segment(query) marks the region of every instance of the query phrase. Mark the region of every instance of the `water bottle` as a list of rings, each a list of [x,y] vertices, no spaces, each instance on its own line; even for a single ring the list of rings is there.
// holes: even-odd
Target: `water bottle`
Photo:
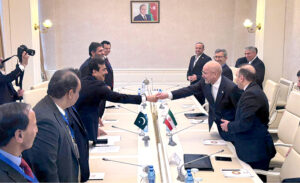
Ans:
[[[141,88],[138,88],[138,95],[141,95]]]
[[[187,176],[185,179],[185,183],[194,183],[194,180],[192,175],[190,171],[189,173],[188,171]]]
[[[148,182],[151,183],[155,183],[155,173],[154,169],[152,165],[149,165],[148,174]]]
[[[145,84],[143,82],[142,85],[141,94],[145,94]]]

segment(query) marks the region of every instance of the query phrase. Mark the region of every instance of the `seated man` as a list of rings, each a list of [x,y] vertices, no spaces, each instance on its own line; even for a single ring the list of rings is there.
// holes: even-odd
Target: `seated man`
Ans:
[[[105,62],[103,58],[95,58],[90,61],[89,66],[89,75],[85,77],[81,78],[82,88],[79,94],[79,98],[76,104],[76,108],[79,113],[82,120],[88,132],[89,140],[93,141],[94,145],[97,143],[98,129],[98,122],[99,112],[98,108],[100,100],[107,100],[113,102],[124,103],[139,104],[146,101],[151,101],[153,102],[158,100],[153,96],[148,96],[130,95],[122,94],[115,92],[108,88],[104,81],[107,73],[107,68],[106,70]]]
[[[31,148],[36,135],[38,131],[36,123],[36,119],[34,111],[31,109],[30,105],[23,103],[8,103],[0,106],[0,182],[38,182],[33,173],[31,169],[26,162],[21,156],[21,153],[25,150]]]

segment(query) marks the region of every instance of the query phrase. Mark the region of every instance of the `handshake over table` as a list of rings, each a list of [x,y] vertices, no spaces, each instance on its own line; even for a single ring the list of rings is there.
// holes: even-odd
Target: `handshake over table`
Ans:
[[[156,102],[160,99],[165,99],[169,97],[169,94],[167,93],[156,93],[158,94],[146,96],[147,101],[152,102]]]

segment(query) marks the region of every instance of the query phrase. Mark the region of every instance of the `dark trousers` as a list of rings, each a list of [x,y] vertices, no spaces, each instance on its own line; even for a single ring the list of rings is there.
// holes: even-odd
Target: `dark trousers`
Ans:
[[[251,162],[249,163],[248,161],[248,163],[253,169],[257,169],[266,170],[266,172],[269,168],[270,159],[266,159],[268,160],[263,160],[256,162]],[[259,178],[264,182],[268,181],[267,180],[267,177],[264,175],[262,175],[258,174]]]

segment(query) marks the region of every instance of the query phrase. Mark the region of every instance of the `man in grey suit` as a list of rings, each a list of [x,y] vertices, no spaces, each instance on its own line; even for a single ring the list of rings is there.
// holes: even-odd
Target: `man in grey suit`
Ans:
[[[149,14],[145,14],[147,13],[147,8],[146,4],[142,4],[141,6],[140,4],[140,14],[134,17],[134,21],[151,21],[151,16]]]
[[[74,105],[79,96],[79,92],[81,88],[81,84],[79,79],[71,69],[65,69],[56,71],[50,81],[48,87],[47,95],[33,108],[37,115],[37,123],[39,131],[37,135],[32,148],[23,153],[24,157],[31,166],[38,179],[42,182],[78,182],[80,177],[79,160],[79,153],[75,139],[74,130],[69,121],[70,118],[64,110]]]
[[[0,106],[0,182],[38,182],[33,173],[31,169],[26,162],[21,156],[22,151],[31,148],[37,132],[36,119],[35,114],[30,105],[23,103],[10,103],[4,104]]]

